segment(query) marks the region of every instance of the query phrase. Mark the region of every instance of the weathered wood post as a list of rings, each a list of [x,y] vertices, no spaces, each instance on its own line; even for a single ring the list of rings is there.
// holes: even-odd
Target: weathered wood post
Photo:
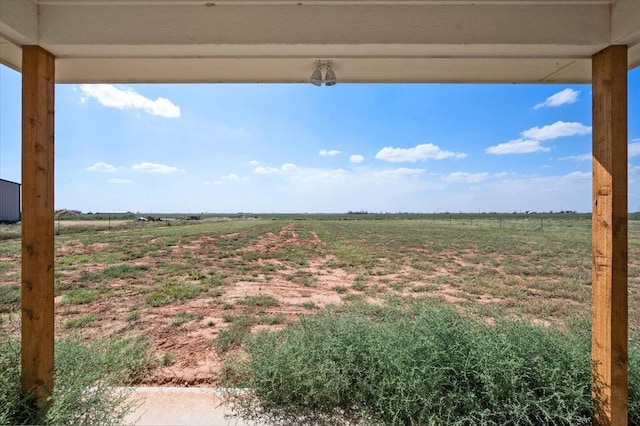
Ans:
[[[610,46],[592,57],[593,123],[593,194],[592,217],[592,287],[593,302],[592,333],[593,393],[596,411],[594,422],[598,425],[626,425],[628,420],[628,323],[627,264],[628,260],[627,155],[627,46]]]
[[[53,386],[54,360],[54,150],[54,81],[55,57],[39,46],[23,46],[22,51],[22,187],[23,194],[22,215],[22,277],[21,300],[22,307],[21,342],[22,392],[34,392],[38,409],[44,411],[48,404],[48,398]]]

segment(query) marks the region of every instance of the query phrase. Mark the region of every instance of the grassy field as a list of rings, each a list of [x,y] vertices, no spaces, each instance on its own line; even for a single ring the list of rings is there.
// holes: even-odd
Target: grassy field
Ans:
[[[218,384],[234,380],[225,359],[242,357],[241,342],[246,335],[257,330],[278,330],[304,314],[353,310],[369,311],[376,306],[449,306],[491,324],[496,317],[524,318],[549,327],[564,327],[565,321],[591,313],[591,246],[590,217],[583,215],[349,215],[209,216],[197,221],[180,221],[168,216],[161,222],[134,222],[91,216],[92,223],[60,227],[56,242],[56,332],[58,337],[81,335],[88,338],[144,338],[155,360],[145,373],[136,378],[136,383],[193,385]],[[2,331],[17,336],[19,328],[20,239],[18,225],[0,225],[0,310]],[[632,215],[629,232],[629,306],[631,331],[640,330],[640,220]]]

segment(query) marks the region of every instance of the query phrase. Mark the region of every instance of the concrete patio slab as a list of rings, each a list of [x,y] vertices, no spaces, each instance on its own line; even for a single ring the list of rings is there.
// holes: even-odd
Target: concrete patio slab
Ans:
[[[244,421],[228,416],[232,413],[228,407],[221,406],[222,398],[222,393],[220,389],[204,388],[158,387],[137,387],[132,389],[131,398],[139,403],[139,407],[126,417],[125,422],[129,424],[142,426],[151,425],[199,425],[222,426],[265,426],[267,425]]]

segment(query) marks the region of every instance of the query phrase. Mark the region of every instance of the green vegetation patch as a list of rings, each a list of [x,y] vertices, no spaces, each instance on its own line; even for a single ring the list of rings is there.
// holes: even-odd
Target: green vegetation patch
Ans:
[[[255,316],[247,315],[233,316],[229,315],[224,319],[230,323],[228,327],[220,332],[216,339],[211,342],[218,352],[222,353],[230,350],[239,347],[242,342],[249,334],[252,328],[257,322]]]
[[[203,318],[203,315],[198,313],[180,312],[172,317],[169,325],[177,327],[187,323],[195,320],[199,320]]]
[[[263,307],[272,307],[277,306],[281,303],[272,295],[255,295],[253,296],[244,296],[246,297],[237,303],[248,306]]]
[[[140,315],[141,315],[140,311],[136,310],[135,310],[128,313],[126,319],[129,322],[133,322],[139,319]]]
[[[145,340],[138,338],[115,339],[87,342],[72,337],[56,340],[56,363],[55,384],[51,397],[52,405],[44,415],[35,411],[29,403],[29,396],[25,397],[21,392],[20,363],[20,342],[7,336],[0,336],[0,424],[24,424],[81,425],[100,424],[109,425],[122,424],[126,415],[135,407],[129,399],[129,391],[123,388],[114,387],[129,384],[151,365],[151,359],[147,354],[147,345]]]
[[[64,297],[62,303],[66,305],[83,304],[90,303],[100,298],[100,293],[96,290],[88,289],[81,287],[77,287],[69,290],[64,293]]]
[[[122,264],[118,265],[112,266],[100,271],[95,271],[87,272],[82,275],[83,280],[91,282],[100,282],[112,279],[123,279],[140,276],[148,271],[148,267],[144,265],[137,265]]]
[[[250,358],[240,369],[248,379],[240,385],[252,389],[248,397],[236,398],[229,396],[238,414],[247,419],[259,419],[271,424],[345,424],[349,421],[386,425],[433,424],[536,425],[540,424],[589,425],[592,419],[590,341],[588,321],[568,325],[566,331],[537,326],[525,321],[499,320],[494,327],[462,315],[452,309],[424,308],[418,315],[387,314],[384,321],[376,321],[367,316],[350,313],[307,317],[279,332],[263,332],[244,340]],[[630,344],[630,424],[640,424],[640,347],[637,336]]]
[[[203,292],[203,288],[201,285],[197,284],[181,282],[173,280],[167,280],[162,283],[159,288],[149,294],[146,299],[147,305],[154,307],[166,305],[176,301],[181,301],[195,298]]]
[[[286,280],[309,287],[313,287],[317,285],[317,279],[312,272],[308,271],[300,270],[296,270],[293,274],[285,275],[284,276]]]
[[[21,293],[21,289],[20,285],[8,284],[10,285],[0,285],[0,313],[10,312],[18,310],[20,307]]]
[[[343,242],[335,245],[334,251],[333,252],[337,259],[332,266],[341,267],[370,266],[377,260],[372,255],[370,250],[362,246]]]
[[[95,321],[97,317],[96,316],[95,314],[89,314],[87,315],[76,319],[72,319],[65,322],[65,327],[70,328],[80,328],[85,326]]]
[[[282,324],[287,320],[284,314],[269,314],[262,312],[256,315],[247,314],[237,315],[229,314],[223,315],[223,320],[229,324],[226,329],[222,330],[216,338],[210,342],[220,354],[240,347],[241,343],[249,336],[253,326],[258,324],[271,325],[277,325]]]

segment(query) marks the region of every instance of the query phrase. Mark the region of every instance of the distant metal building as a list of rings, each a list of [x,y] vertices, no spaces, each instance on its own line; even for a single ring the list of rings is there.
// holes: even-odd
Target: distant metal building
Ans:
[[[6,180],[0,178],[0,222],[18,222],[21,218],[21,205],[20,196],[21,192],[20,188],[21,184]]]

